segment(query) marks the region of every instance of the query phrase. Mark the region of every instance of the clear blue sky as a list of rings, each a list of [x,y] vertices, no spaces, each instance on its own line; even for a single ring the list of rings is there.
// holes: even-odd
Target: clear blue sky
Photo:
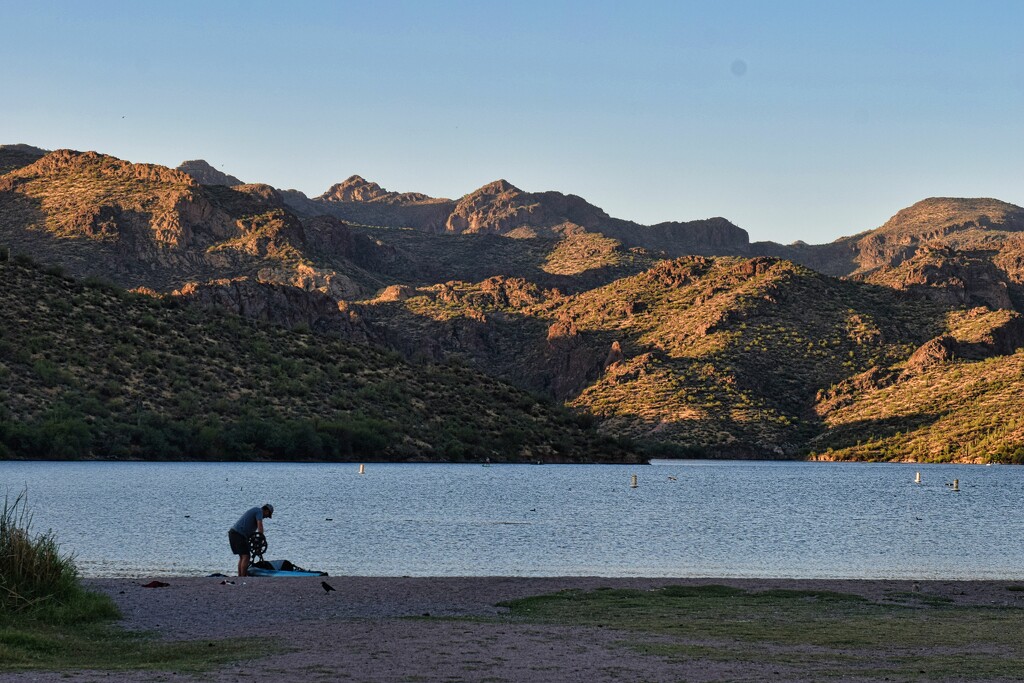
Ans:
[[[355,172],[390,189],[457,197],[500,177],[530,192],[552,189],[579,194],[614,215],[647,223],[725,215],[759,240],[823,242],[882,224],[893,212],[927,196],[989,196],[1024,205],[1024,2],[864,1],[557,2],[404,2],[52,1],[0,0],[0,143],[24,142],[47,148],[93,149],[133,161],[173,165],[200,157],[237,176],[315,195]]]

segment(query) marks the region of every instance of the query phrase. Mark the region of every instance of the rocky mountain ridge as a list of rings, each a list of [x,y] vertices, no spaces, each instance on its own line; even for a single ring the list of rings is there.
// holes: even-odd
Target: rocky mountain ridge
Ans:
[[[994,199],[933,197],[899,211],[882,226],[825,244],[750,242],[747,232],[723,218],[665,222],[648,226],[613,217],[580,197],[552,191],[535,193],[524,192],[504,179],[489,183],[457,200],[431,197],[420,192],[392,192],[355,174],[313,199],[296,190],[277,190],[282,204],[299,217],[332,216],[352,224],[399,228],[412,228],[430,232],[460,234],[492,234],[515,237],[527,237],[582,229],[618,240],[625,248],[639,248],[668,257],[692,254],[712,255],[773,256],[785,258],[830,275],[863,277],[879,268],[895,268],[922,249],[950,247],[960,250],[999,246],[1024,228],[1024,208]],[[241,181],[201,160],[183,162],[179,167],[202,185],[242,185]],[[42,158],[48,151],[26,145],[0,145],[0,169],[16,170]]]
[[[601,234],[618,240],[626,247],[643,248],[673,256],[689,253],[713,253],[744,254],[749,251],[749,240],[746,232],[723,218],[684,222],[669,222],[648,226],[610,217],[607,213],[578,196],[552,191],[537,193],[524,192],[504,179],[493,181],[456,200],[433,198],[423,194],[390,192],[358,176],[353,176],[313,200],[294,190],[285,195],[285,201],[300,215],[328,214],[348,222],[386,227],[409,228],[430,232],[454,234],[491,234],[516,238],[528,238],[581,230]]]

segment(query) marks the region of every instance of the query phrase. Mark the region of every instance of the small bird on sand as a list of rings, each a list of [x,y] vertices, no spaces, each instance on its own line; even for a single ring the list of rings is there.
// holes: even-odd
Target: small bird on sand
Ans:
[[[337,590],[336,589],[325,581],[322,581],[321,584],[325,592],[329,593],[329,592],[333,591]]]

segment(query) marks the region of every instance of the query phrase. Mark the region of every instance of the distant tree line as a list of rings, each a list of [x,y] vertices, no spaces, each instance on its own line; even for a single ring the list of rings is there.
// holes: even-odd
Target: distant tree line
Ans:
[[[327,421],[308,419],[243,418],[235,422],[223,423],[210,420],[172,420],[157,414],[143,412],[132,422],[117,422],[103,419],[90,421],[76,414],[53,414],[31,423],[0,418],[0,458],[80,459],[85,458],[117,459],[132,458],[159,460],[240,460],[263,459],[286,460],[342,460],[382,455],[398,436],[392,423],[369,418]]]

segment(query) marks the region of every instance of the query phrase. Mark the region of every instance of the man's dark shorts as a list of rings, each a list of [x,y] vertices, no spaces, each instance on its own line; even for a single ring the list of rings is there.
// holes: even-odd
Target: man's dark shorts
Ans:
[[[228,535],[231,549],[234,555],[249,555],[250,551],[250,546],[248,540],[240,533],[232,529],[228,531]]]

